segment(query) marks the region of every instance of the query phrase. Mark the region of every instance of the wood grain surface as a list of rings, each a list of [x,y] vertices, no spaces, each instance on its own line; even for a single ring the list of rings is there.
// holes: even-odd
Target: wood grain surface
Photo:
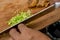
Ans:
[[[36,30],[40,30],[44,28],[53,23],[59,20],[60,20],[60,8],[59,8],[55,9],[55,10],[50,12],[43,16],[36,19],[37,20],[32,21],[27,24],[30,28],[32,28]],[[0,35],[0,40],[8,40],[10,36],[9,36],[8,32],[6,32],[1,34]]]
[[[60,8],[55,9],[54,11],[50,12],[47,14],[33,21],[29,23],[31,29],[32,28],[36,30],[40,30],[44,28],[53,23],[59,20],[60,18]],[[4,32],[6,33],[2,33],[0,36],[0,39],[2,40],[6,40],[4,39],[8,40],[10,36],[9,36],[8,32]]]
[[[28,5],[27,5],[28,3],[27,4],[28,0],[25,0],[25,1],[24,0],[0,0],[0,32],[3,31],[6,29],[10,28],[10,25],[8,25],[8,22],[13,16],[17,15],[18,13],[15,13],[22,10],[25,10],[26,9],[26,10],[31,8],[28,8]],[[45,7],[35,7],[31,9],[32,13],[35,13],[40,11],[46,8]],[[23,2],[24,1],[24,2]]]

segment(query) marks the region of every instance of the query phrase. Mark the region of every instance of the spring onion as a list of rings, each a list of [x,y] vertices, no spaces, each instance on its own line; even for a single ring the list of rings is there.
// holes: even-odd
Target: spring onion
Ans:
[[[19,23],[26,19],[31,15],[31,11],[29,9],[27,12],[23,12],[23,11],[18,13],[17,15],[13,17],[8,21],[8,25],[12,26],[13,25],[17,23]]]

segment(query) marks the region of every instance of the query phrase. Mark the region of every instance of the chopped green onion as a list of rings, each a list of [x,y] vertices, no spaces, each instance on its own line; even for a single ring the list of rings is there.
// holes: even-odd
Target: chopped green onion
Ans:
[[[29,10],[26,12],[20,12],[15,16],[11,18],[8,22],[8,25],[12,26],[17,23],[21,22],[26,19],[31,15],[31,11]]]

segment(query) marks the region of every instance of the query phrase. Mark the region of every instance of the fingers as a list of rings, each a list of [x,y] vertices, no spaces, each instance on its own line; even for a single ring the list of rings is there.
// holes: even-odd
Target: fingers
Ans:
[[[21,25],[18,25],[18,28],[20,32],[24,32],[30,29],[28,28],[27,27],[27,26],[23,24],[19,24]]]
[[[10,32],[9,32],[12,38],[13,38],[14,40],[21,40],[23,38],[23,39],[25,38],[27,40],[27,39],[31,39],[32,36],[30,34],[29,28],[26,27],[24,24],[20,24],[20,25],[18,25],[18,28],[21,33],[21,34],[16,31],[16,29],[11,29]],[[23,38],[23,37],[25,37]],[[29,32],[28,31],[29,31]]]
[[[29,40],[34,36],[32,35],[31,34],[30,28],[29,28],[25,25],[24,24],[20,24],[19,26],[18,24],[18,29],[20,30],[21,34],[26,40]]]
[[[11,29],[9,33],[12,38],[17,40],[20,35],[16,30],[17,29]]]
[[[49,38],[45,35],[42,33],[38,31],[32,30],[34,29],[27,28],[24,24],[20,24],[19,26],[18,24],[18,28],[21,33],[21,34],[16,31],[16,29],[11,29],[10,32],[11,37],[15,40],[23,40],[21,39],[28,40],[32,40],[30,39],[38,40],[36,39],[42,40],[46,40],[44,39],[49,40]],[[12,40],[12,39],[11,38],[11,40]]]

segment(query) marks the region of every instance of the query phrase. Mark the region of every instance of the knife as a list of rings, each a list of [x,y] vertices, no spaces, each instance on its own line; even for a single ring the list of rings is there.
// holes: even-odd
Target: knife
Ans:
[[[26,19],[19,23],[17,23],[12,26],[9,27],[1,31],[0,32],[1,33],[2,33],[7,30],[15,26],[16,25],[20,24],[20,23],[24,23],[28,26],[30,25],[26,23],[28,22],[27,21],[31,20],[32,18],[36,16],[37,18],[37,15],[42,14],[42,12],[44,12],[53,8],[54,6],[54,8],[58,8],[57,3],[56,3],[54,4],[53,4],[50,6],[38,12]]]

